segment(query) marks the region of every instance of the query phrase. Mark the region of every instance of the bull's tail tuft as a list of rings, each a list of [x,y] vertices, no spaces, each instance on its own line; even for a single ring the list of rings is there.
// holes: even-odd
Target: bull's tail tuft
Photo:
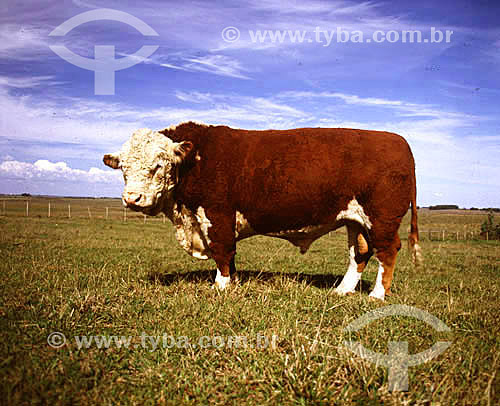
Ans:
[[[422,266],[423,262],[423,258],[420,245],[416,243],[412,245],[412,242],[410,240],[410,247],[412,255],[412,260],[416,267]]]

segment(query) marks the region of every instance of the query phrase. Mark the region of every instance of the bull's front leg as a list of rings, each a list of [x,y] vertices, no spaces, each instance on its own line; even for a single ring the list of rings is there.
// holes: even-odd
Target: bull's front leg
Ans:
[[[217,267],[217,271],[214,286],[213,284],[212,288],[217,288],[223,290],[229,285],[230,281],[231,274],[235,275],[234,253],[228,264],[226,259],[216,260]]]
[[[235,229],[235,214],[229,214],[207,210],[207,217],[212,224],[208,231],[209,245],[212,258],[215,260],[217,267],[217,272],[213,288],[217,288],[223,291],[229,285],[231,273],[235,274],[235,264],[234,259],[236,252]]]

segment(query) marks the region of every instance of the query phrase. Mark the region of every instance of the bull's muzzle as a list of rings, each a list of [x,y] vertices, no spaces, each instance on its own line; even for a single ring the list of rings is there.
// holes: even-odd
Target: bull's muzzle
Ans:
[[[144,203],[145,199],[143,195],[144,194],[132,192],[124,192],[122,196],[123,201],[127,206],[132,207],[141,207]]]

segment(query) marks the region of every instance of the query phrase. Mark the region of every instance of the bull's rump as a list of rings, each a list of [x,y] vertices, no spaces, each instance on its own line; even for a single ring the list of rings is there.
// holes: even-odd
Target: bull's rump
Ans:
[[[231,157],[228,184],[234,207],[243,214],[257,231],[263,233],[294,229],[311,225],[334,224],[339,212],[346,209],[349,202],[356,198],[368,216],[385,216],[388,222],[394,217],[402,217],[408,209],[414,180],[414,163],[412,154],[406,141],[398,135],[384,132],[344,129],[298,129],[285,131],[254,131],[232,130],[230,151],[223,153],[225,157]],[[226,142],[219,140],[218,144],[223,150]]]

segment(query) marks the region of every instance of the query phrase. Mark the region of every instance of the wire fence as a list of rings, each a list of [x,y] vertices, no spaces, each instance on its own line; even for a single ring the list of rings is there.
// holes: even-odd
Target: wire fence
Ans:
[[[131,221],[141,221],[145,223],[149,221],[166,222],[166,216],[162,213],[155,216],[148,216],[144,214],[132,211],[124,207],[119,199],[63,199],[61,198],[53,200],[47,199],[24,199],[15,198],[0,200],[0,213],[2,216],[15,217],[39,217],[77,219],[85,218],[90,219],[119,220],[124,222]],[[477,225],[476,229],[465,229],[461,231],[445,229],[421,229],[419,233],[421,240],[435,241],[446,241],[489,240],[488,232],[482,233]]]
[[[132,211],[122,206],[119,200],[108,199],[101,201],[98,199],[68,199],[52,201],[48,200],[36,200],[6,199],[0,201],[0,211],[1,215],[11,217],[32,217],[63,218],[72,219],[81,218],[130,221],[128,220],[140,220],[144,222],[151,221],[167,221],[163,212],[156,216],[148,216],[144,214]]]

